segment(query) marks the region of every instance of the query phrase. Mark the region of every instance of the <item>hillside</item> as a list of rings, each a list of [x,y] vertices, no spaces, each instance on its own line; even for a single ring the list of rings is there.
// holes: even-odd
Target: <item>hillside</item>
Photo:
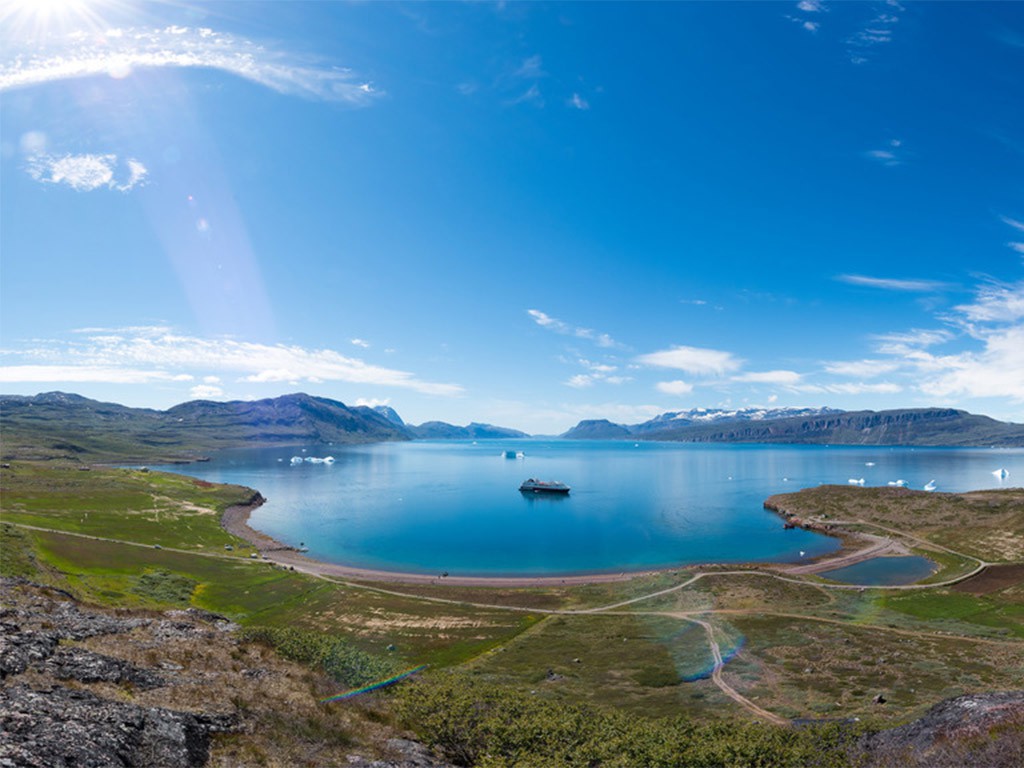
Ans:
[[[439,421],[429,421],[419,425],[406,425],[406,429],[414,439],[483,439],[506,438],[520,438],[529,437],[526,433],[513,429],[473,422],[466,426],[458,426]]]
[[[731,443],[778,443],[801,444],[1006,447],[1024,446],[1024,425],[1004,422],[954,409],[941,408],[903,409],[880,411],[841,412],[826,408],[814,409],[811,414],[770,418],[735,418],[728,416],[699,421],[666,414],[643,424],[630,427],[603,421],[583,421],[561,436],[574,438],[655,440],[662,441]]]
[[[72,394],[53,392],[30,397],[0,396],[0,409],[3,415],[3,458],[87,457],[92,460],[189,460],[218,449],[306,443],[357,443],[410,439],[404,430],[369,408],[350,408],[336,401],[298,393],[265,400],[224,402],[192,401],[164,411],[133,408],[93,400]]]

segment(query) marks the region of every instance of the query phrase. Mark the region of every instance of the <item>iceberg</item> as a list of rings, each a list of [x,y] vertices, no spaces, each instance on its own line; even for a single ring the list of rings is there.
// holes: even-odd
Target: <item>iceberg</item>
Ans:
[[[1009,476],[1009,472],[1004,468],[1000,468],[991,473],[998,479],[1003,480]]]
[[[863,477],[858,479],[850,478],[848,481],[849,484],[863,486],[865,482],[865,480]]]
[[[928,491],[932,491],[936,490],[935,480],[933,479],[928,482],[923,488],[923,490]]]
[[[303,458],[299,456],[293,456],[290,461],[290,464],[295,465],[303,463]]]
[[[902,479],[887,482],[888,486],[895,487],[907,487],[907,481]]]

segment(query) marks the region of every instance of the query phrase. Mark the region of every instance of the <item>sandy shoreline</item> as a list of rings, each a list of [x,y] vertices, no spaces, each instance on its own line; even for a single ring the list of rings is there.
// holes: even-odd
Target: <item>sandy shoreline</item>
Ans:
[[[263,504],[261,499],[254,504],[230,506],[221,516],[221,524],[228,532],[249,542],[267,560],[310,574],[355,580],[407,584],[424,584],[491,587],[548,587],[625,581],[635,577],[668,571],[683,570],[684,566],[673,568],[619,573],[583,574],[560,576],[514,577],[448,576],[376,570],[325,562],[313,559],[253,528],[248,523],[250,513]]]
[[[248,523],[251,512],[261,506],[264,501],[260,495],[252,504],[231,506],[221,515],[221,524],[228,532],[250,542],[264,559],[310,574],[353,580],[402,584],[420,584],[489,587],[546,587],[579,585],[625,581],[641,576],[692,569],[700,564],[691,564],[650,570],[607,573],[526,577],[448,576],[376,570],[325,562],[313,559],[251,527]],[[842,546],[836,553],[796,565],[788,564],[743,564],[749,566],[759,565],[795,575],[817,573],[841,567],[882,555],[906,554],[906,548],[890,539],[862,534],[838,536]],[[869,546],[862,549],[852,549],[854,538],[869,540]],[[738,564],[727,564],[734,569]]]

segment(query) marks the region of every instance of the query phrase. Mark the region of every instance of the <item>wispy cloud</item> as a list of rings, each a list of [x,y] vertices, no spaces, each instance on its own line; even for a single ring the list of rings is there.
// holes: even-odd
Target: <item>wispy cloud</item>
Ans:
[[[855,378],[872,378],[894,372],[901,367],[900,363],[888,360],[868,359],[853,361],[840,361],[827,363],[823,366],[827,373],[834,375]]]
[[[254,82],[282,93],[359,105],[367,104],[380,94],[369,82],[361,81],[347,68],[310,65],[285,52],[246,39],[204,28],[171,26],[162,28],[139,28],[109,29],[103,34],[77,32],[59,39],[47,38],[44,48],[16,51],[10,50],[0,69],[0,91],[36,85],[52,81],[101,75],[117,78],[127,77],[136,69],[172,67],[217,69]]]
[[[548,75],[543,69],[543,61],[541,55],[536,54],[523,60],[520,66],[513,73],[515,77],[526,79],[537,79]]]
[[[528,309],[527,313],[537,325],[557,333],[591,341],[601,347],[610,348],[620,346],[611,336],[605,333],[600,333],[588,328],[573,326],[536,309]]]
[[[464,391],[459,385],[426,381],[409,372],[373,365],[329,349],[309,349],[293,345],[271,345],[224,338],[203,338],[173,334],[162,328],[93,330],[79,339],[68,342],[50,342],[21,350],[4,350],[3,358],[17,358],[29,364],[6,365],[0,369],[0,381],[39,382],[84,381],[118,383],[145,383],[151,381],[188,381],[216,370],[221,376],[231,373],[240,381],[255,383],[281,382],[298,383],[343,382],[403,388],[431,395],[454,396]]]
[[[883,149],[877,149],[869,150],[863,153],[866,158],[873,160],[887,167],[893,167],[904,164],[904,154],[901,149],[902,145],[902,141],[898,139],[891,139]]]
[[[789,370],[772,370],[774,371],[750,372],[733,376],[732,380],[738,382],[770,384],[789,386],[795,385],[801,382],[803,378],[802,374]]]
[[[350,340],[351,344],[365,349],[371,346],[369,342],[360,338],[354,338]]]
[[[126,192],[144,183],[148,175],[147,167],[140,161],[129,157],[121,164],[116,154],[91,154],[58,156],[41,153],[30,155],[26,163],[26,170],[33,179],[45,184],[65,185],[77,191],[90,191],[102,188]]]
[[[643,365],[676,369],[695,375],[707,376],[724,375],[737,370],[741,367],[741,361],[728,352],[710,349],[685,346],[674,346],[670,348],[638,356],[635,361]]]
[[[796,5],[798,15],[786,15],[786,18],[797,23],[805,30],[813,33],[818,31],[820,27],[820,21],[813,20],[813,16],[799,15],[801,14],[820,14],[827,11],[825,4],[819,0],[801,0]]]
[[[545,101],[538,85],[534,82],[522,93],[506,102],[507,105],[512,106],[527,103],[539,108],[544,107]]]
[[[1007,216],[1000,216],[1000,220],[1015,230],[1024,233],[1024,222]],[[1016,252],[1024,255],[1024,242],[1016,241],[1007,242],[1007,246]]]
[[[658,382],[655,389],[663,393],[674,396],[679,396],[692,393],[693,389],[693,385],[683,380],[674,380],[670,381]]]
[[[998,283],[984,285],[978,288],[974,302],[955,307],[970,323],[1006,323],[1015,322],[1024,318],[1024,281],[1009,285]]]
[[[862,64],[867,63],[873,51],[877,46],[892,42],[895,28],[901,19],[896,13],[905,10],[897,0],[886,0],[885,9],[877,14],[847,39],[847,51],[851,62],[855,64]]]
[[[190,389],[190,396],[195,399],[210,399],[224,396],[224,390],[219,386],[203,384],[195,386]]]
[[[579,94],[574,92],[571,97],[567,102],[568,106],[583,111],[590,109],[590,104]]]
[[[949,289],[949,284],[938,281],[923,279],[903,279],[881,278],[851,274],[838,275],[837,280],[850,284],[892,291],[913,292],[937,292]]]

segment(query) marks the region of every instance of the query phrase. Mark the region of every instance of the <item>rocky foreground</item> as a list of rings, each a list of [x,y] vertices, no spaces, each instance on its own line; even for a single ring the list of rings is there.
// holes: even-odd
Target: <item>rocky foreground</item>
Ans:
[[[193,609],[160,613],[106,612],[80,605],[67,593],[16,579],[0,579],[0,765],[40,768],[134,766],[141,768],[219,765],[342,765],[354,768],[441,765],[419,744],[402,738],[390,728],[370,722],[365,712],[316,704],[333,684],[305,668],[282,661],[260,644],[238,642],[233,624],[221,616]]]
[[[233,624],[221,616],[194,609],[163,612],[102,611],[79,604],[68,593],[16,579],[0,579],[0,768],[19,766],[39,768],[130,766],[345,766],[349,768],[437,768],[446,764],[388,724],[389,714],[371,701],[361,707],[334,707],[317,703],[337,685],[304,667],[285,662],[262,645],[238,641]],[[922,718],[904,726],[863,736],[850,750],[853,764],[865,766],[1024,766],[1024,690],[962,696],[936,705]]]

